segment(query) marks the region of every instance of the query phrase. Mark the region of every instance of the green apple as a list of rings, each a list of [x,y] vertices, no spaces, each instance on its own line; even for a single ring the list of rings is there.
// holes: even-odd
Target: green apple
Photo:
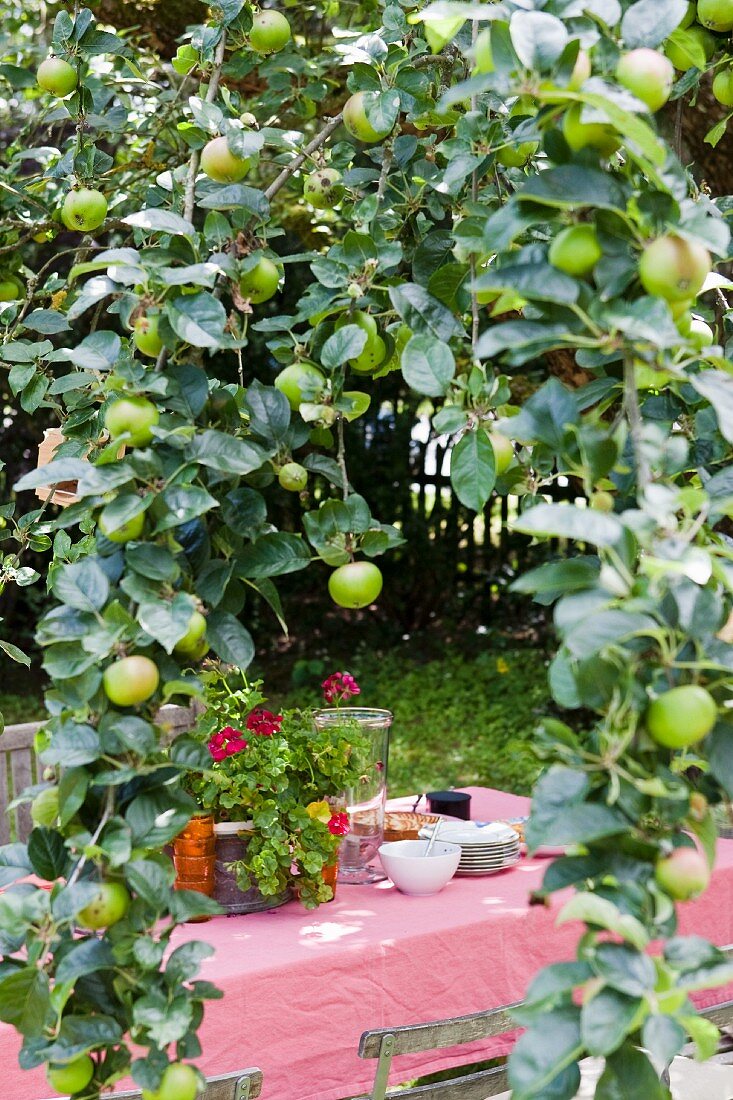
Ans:
[[[670,38],[665,44],[665,52],[675,69],[685,72],[696,64],[695,60],[690,54],[690,48],[698,47],[703,53],[705,60],[711,60],[717,48],[717,41],[714,35],[703,27],[696,25],[684,31],[691,43],[691,47],[682,42],[677,42]]]
[[[356,325],[366,333],[367,337],[367,341],[372,340],[378,335],[378,327],[375,318],[370,314],[362,310],[355,309],[342,314],[337,319],[335,325],[335,329],[340,329],[348,325]]]
[[[514,145],[506,145],[498,150],[496,154],[496,159],[498,163],[505,167],[509,167],[518,168],[524,166],[527,162],[537,151],[539,147],[538,143],[534,142],[525,142]]]
[[[596,490],[591,495],[589,499],[589,506],[594,510],[609,513],[614,511],[615,501],[613,494],[605,490]]]
[[[710,870],[704,856],[695,849],[687,847],[678,847],[668,856],[657,861],[655,868],[655,878],[660,887],[674,900],[686,901],[698,896],[706,889],[710,879]]]
[[[361,91],[352,95],[345,103],[342,116],[344,126],[350,135],[363,143],[372,144],[384,140],[391,131],[392,127],[386,130],[378,130],[372,125],[367,116],[365,102],[365,93]]]
[[[609,157],[620,148],[621,142],[619,135],[611,124],[595,122],[586,123],[581,121],[582,104],[578,103],[573,105],[564,113],[562,128],[565,139],[569,147],[576,152],[586,147],[595,148],[603,157]]]
[[[300,492],[307,488],[308,476],[307,471],[301,464],[294,462],[288,462],[283,465],[278,472],[278,480],[281,487],[287,491],[294,492]]]
[[[89,232],[101,226],[106,218],[108,207],[107,201],[104,196],[99,190],[84,187],[68,192],[61,209],[61,217],[64,224],[68,229],[83,232]]]
[[[53,786],[44,789],[35,797],[30,807],[31,819],[35,826],[52,827],[58,819],[59,805],[59,787]]]
[[[381,571],[374,563],[363,561],[353,561],[336,568],[330,577],[328,586],[331,597],[336,604],[342,607],[354,609],[364,608],[374,602],[381,592],[383,581]]]
[[[568,85],[568,90],[576,91],[590,78],[592,71],[592,66],[589,54],[584,50],[580,48]]]
[[[64,98],[76,89],[78,82],[78,75],[76,69],[63,59],[55,57],[49,57],[41,63],[37,71],[37,83],[43,89],[60,98]]]
[[[727,107],[733,107],[733,68],[729,68],[718,71],[714,79],[712,86],[713,96],[723,105]]]
[[[670,234],[658,238],[645,249],[639,263],[639,274],[643,287],[649,294],[661,297],[670,302],[677,302],[696,297],[712,267],[711,257],[703,245]]]
[[[377,335],[370,339],[368,338],[363,350],[359,355],[354,358],[349,360],[349,362],[355,372],[365,374],[371,373],[384,361],[386,354],[386,345],[381,336]]]
[[[164,1071],[159,1088],[154,1091],[142,1090],[142,1100],[195,1100],[199,1093],[199,1081],[195,1071],[192,1067],[181,1063],[172,1063]]]
[[[703,27],[715,32],[725,32],[733,30],[733,0],[698,0],[697,9],[697,20]]]
[[[103,674],[103,686],[108,699],[115,705],[121,707],[136,706],[146,701],[156,692],[159,682],[159,671],[154,661],[144,655],[134,655],[117,659],[107,666]]]
[[[49,1064],[46,1072],[49,1085],[58,1092],[64,1094],[76,1094],[85,1089],[93,1079],[95,1068],[94,1062],[89,1055],[84,1054],[67,1063],[61,1064]]]
[[[246,176],[251,166],[251,160],[237,156],[229,149],[226,137],[221,136],[212,139],[204,146],[201,152],[200,163],[201,169],[211,180],[221,183],[236,183]]]
[[[138,350],[143,354],[152,358],[157,358],[163,347],[163,342],[159,334],[159,324],[160,316],[158,312],[152,311],[136,318],[133,325],[133,341]]]
[[[25,289],[19,279],[13,276],[0,277],[0,303],[5,302],[17,301],[25,297]]]
[[[306,201],[316,209],[331,209],[339,203],[344,193],[341,173],[332,168],[322,168],[308,175],[304,181],[303,194]]]
[[[113,401],[107,408],[104,415],[104,423],[113,440],[129,432],[129,439],[125,441],[131,446],[140,447],[147,446],[153,438],[152,428],[159,423],[159,414],[155,405],[147,399],[140,397],[125,397]]]
[[[112,528],[109,519],[109,506],[102,511],[99,517],[98,524],[101,533],[111,542],[122,544],[139,538],[143,531],[145,523],[144,513],[140,513],[121,525]]]
[[[651,702],[646,712],[645,725],[648,732],[657,743],[674,750],[689,747],[705,737],[712,729],[717,719],[717,704],[708,691],[699,685],[688,684],[672,688],[664,692]]]
[[[584,223],[564,228],[552,241],[548,256],[551,264],[559,270],[576,277],[584,277],[590,274],[602,255],[602,251],[597,236],[595,228],[592,224]]]
[[[619,83],[645,104],[651,112],[656,112],[668,101],[674,81],[674,68],[670,60],[661,52],[648,48],[639,48],[622,55],[616,69],[616,77]]]
[[[280,278],[280,272],[274,261],[261,254],[256,264],[240,277],[239,288],[242,297],[256,304],[266,301],[273,297],[278,289]]]
[[[105,882],[99,884],[98,892],[94,899],[77,914],[77,921],[81,927],[95,931],[107,928],[117,923],[125,916],[129,908],[131,900],[129,892],[122,883],[114,882]]]
[[[201,652],[201,646],[205,639],[207,625],[205,616],[196,609],[192,614],[188,624],[187,630],[183,637],[175,644],[173,652],[177,657],[195,657],[204,656]],[[208,651],[208,643],[203,652]]]
[[[291,37],[291,27],[286,17],[279,12],[272,10],[259,11],[254,17],[249,37],[250,45],[257,53],[268,54],[280,51],[286,46]]]
[[[495,462],[495,467],[497,476],[501,476],[515,459],[515,454],[513,444],[511,440],[500,432],[490,432],[487,433],[494,452]]]
[[[320,370],[313,364],[303,361],[284,368],[274,380],[274,386],[285,395],[292,409],[297,411],[301,403],[312,400],[323,391],[326,379]]]

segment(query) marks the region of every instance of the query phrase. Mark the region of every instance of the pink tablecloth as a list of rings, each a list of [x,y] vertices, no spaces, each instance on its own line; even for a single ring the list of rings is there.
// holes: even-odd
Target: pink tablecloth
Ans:
[[[175,944],[201,938],[215,945],[217,955],[203,964],[202,975],[225,991],[224,1000],[209,1004],[202,1029],[203,1056],[198,1063],[206,1073],[225,1072],[257,1064],[264,1072],[263,1100],[336,1100],[369,1090],[375,1063],[361,1061],[356,1054],[360,1034],[369,1027],[392,1026],[473,1012],[521,999],[531,976],[547,962],[573,958],[579,926],[554,927],[554,911],[528,904],[528,893],[539,885],[547,860],[523,859],[514,870],[490,877],[454,879],[438,896],[422,899],[403,896],[388,882],[366,887],[339,886],[335,902],[309,913],[294,902],[276,911],[187,926],[176,932]],[[713,883],[702,899],[682,907],[681,932],[702,934],[720,945],[733,942],[733,842],[721,842]],[[10,1027],[0,1024],[0,1063],[3,1067],[3,1095],[14,1100],[37,1100],[49,1094],[40,1072],[24,1073],[17,1069],[17,1041]],[[472,817],[482,819],[527,813],[528,801],[502,792],[472,788]],[[397,1060],[395,1081],[445,1068],[466,1057],[444,1053]],[[477,1059],[490,1048],[475,1045]],[[704,1003],[714,1003],[721,995],[713,992]]]

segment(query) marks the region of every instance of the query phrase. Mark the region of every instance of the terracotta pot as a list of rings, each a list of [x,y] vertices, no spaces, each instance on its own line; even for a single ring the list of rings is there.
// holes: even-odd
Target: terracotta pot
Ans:
[[[184,830],[173,842],[173,861],[176,872],[175,888],[193,890],[209,896],[213,896],[215,876],[214,823],[211,815],[194,817]],[[191,919],[190,923],[201,923],[211,918],[207,916]]]

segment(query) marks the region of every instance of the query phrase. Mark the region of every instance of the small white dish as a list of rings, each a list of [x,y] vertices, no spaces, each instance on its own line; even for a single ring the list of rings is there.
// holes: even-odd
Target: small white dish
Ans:
[[[455,874],[461,857],[461,849],[459,845],[437,839],[429,857],[425,856],[428,840],[404,840],[385,843],[380,846],[379,855],[384,870],[399,891],[412,896],[429,896],[440,892]]]

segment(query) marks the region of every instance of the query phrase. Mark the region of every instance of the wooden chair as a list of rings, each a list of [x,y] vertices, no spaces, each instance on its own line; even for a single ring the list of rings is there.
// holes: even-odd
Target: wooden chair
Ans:
[[[484,1100],[496,1096],[507,1088],[506,1066],[500,1066],[463,1075],[452,1080],[408,1088],[400,1091],[388,1090],[388,1079],[393,1056],[419,1053],[462,1045],[498,1036],[517,1028],[510,1012],[519,1005],[515,1004],[499,1008],[424,1024],[372,1030],[362,1033],[358,1053],[362,1059],[378,1059],[372,1092],[357,1100],[463,1100]]]
[[[393,1056],[413,1054],[458,1046],[499,1036],[517,1028],[511,1013],[520,1005],[514,1004],[468,1015],[421,1024],[365,1031],[361,1036],[358,1053],[362,1059],[378,1059],[374,1082],[370,1093],[355,1100],[485,1100],[509,1097],[507,1070],[505,1065],[463,1074],[447,1081],[396,1090],[388,1089],[388,1080]],[[733,1028],[733,1000],[703,1009],[700,1014],[721,1029]],[[709,1062],[729,1066],[733,1061],[733,1050],[713,1056]],[[733,944],[720,949],[729,958],[733,958]],[[682,1058],[695,1056],[691,1045],[682,1052]]]
[[[254,1068],[207,1078],[205,1089],[199,1100],[254,1100],[261,1095],[263,1078],[263,1073],[259,1069]],[[108,1100],[141,1100],[142,1093],[139,1089],[131,1092],[117,1093],[111,1095]]]

